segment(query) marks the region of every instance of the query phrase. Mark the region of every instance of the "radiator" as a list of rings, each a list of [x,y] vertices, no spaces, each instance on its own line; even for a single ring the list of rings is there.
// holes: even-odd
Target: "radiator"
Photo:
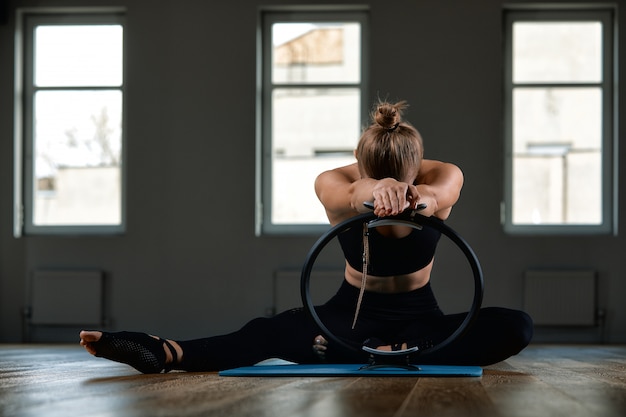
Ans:
[[[596,326],[596,272],[592,270],[529,270],[524,273],[524,309],[533,319],[535,326]]]
[[[103,272],[99,270],[38,270],[33,273],[31,292],[31,308],[30,325],[86,325],[91,324],[100,325],[103,320]]]
[[[277,270],[274,275],[274,309],[276,313],[284,311],[291,308],[303,306],[300,291],[300,286],[301,270]],[[318,271],[314,270],[311,274],[310,279],[310,290],[311,298],[314,303],[321,303],[326,301],[336,293],[342,282],[344,274],[344,270],[330,270]]]

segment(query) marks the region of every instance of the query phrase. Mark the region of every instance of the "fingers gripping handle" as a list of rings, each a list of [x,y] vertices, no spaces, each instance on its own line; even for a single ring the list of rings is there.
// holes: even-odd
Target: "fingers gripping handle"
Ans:
[[[426,204],[420,203],[413,209],[407,209],[405,212],[398,216],[395,216],[394,219],[378,218],[373,220],[368,223],[368,228],[372,228],[380,226],[404,224],[410,227],[420,230],[422,229],[422,226],[414,222],[415,215],[420,211],[424,210],[427,206]],[[369,209],[374,210],[374,202],[363,202],[364,206]]]

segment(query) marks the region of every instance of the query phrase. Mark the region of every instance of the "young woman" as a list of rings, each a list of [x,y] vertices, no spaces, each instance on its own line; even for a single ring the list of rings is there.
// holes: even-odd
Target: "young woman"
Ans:
[[[420,350],[438,344],[458,328],[466,314],[445,315],[439,308],[429,282],[440,233],[426,226],[421,230],[401,225],[388,225],[370,229],[366,234],[361,227],[353,227],[338,236],[346,261],[344,280],[337,292],[326,304],[315,308],[318,316],[331,332],[355,347],[366,345],[383,350],[399,349],[417,346]],[[380,217],[397,215],[407,209],[422,207],[421,214],[445,221],[459,197],[463,182],[462,172],[453,164],[423,159],[423,142],[417,130],[401,118],[406,104],[381,102],[372,113],[372,124],[363,132],[355,152],[357,163],[324,172],[316,180],[315,189],[332,226],[368,210],[363,203],[373,201],[375,214]],[[329,343],[300,307],[271,317],[254,319],[235,333],[186,341],[167,340],[141,333],[86,331],[80,333],[81,343],[91,354],[130,365],[145,374],[177,369],[191,371],[215,371],[254,364],[268,358],[279,358],[299,363],[365,363],[368,356]],[[489,365],[515,355],[528,345],[532,335],[532,321],[525,312],[495,307],[481,309],[475,322],[464,336],[432,354],[419,356],[419,363],[447,365]]]

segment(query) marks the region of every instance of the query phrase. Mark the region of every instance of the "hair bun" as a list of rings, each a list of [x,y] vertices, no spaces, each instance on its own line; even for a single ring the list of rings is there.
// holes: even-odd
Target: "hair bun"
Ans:
[[[402,120],[402,112],[407,106],[406,101],[403,101],[393,104],[386,102],[379,103],[376,110],[373,115],[374,121],[384,129],[389,131],[393,131],[398,127]]]

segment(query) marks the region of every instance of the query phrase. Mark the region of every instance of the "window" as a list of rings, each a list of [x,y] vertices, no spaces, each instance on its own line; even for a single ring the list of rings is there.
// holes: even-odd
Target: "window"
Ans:
[[[79,233],[116,233],[124,230],[123,176],[123,26],[121,14],[114,14],[22,13],[18,33],[22,48],[18,52],[22,71],[17,95],[22,111],[16,118],[16,144],[23,143],[24,155],[23,186],[23,211],[19,210],[17,233],[23,221],[24,232],[30,234]]]
[[[260,178],[257,196],[257,233],[317,233],[329,227],[323,207],[314,193],[314,182],[317,175],[325,170],[355,162],[353,154],[368,108],[364,105],[366,80],[364,68],[366,52],[363,46],[367,30],[366,12],[357,10],[328,12],[290,12],[266,11],[261,16],[262,27],[259,123],[260,128],[259,155]]]
[[[505,121],[507,142],[505,207],[504,212],[505,231],[516,233],[610,233],[613,229],[614,180],[613,147],[615,139],[614,54],[613,16],[611,10],[542,10],[538,11],[516,10],[506,14],[506,52]]]

